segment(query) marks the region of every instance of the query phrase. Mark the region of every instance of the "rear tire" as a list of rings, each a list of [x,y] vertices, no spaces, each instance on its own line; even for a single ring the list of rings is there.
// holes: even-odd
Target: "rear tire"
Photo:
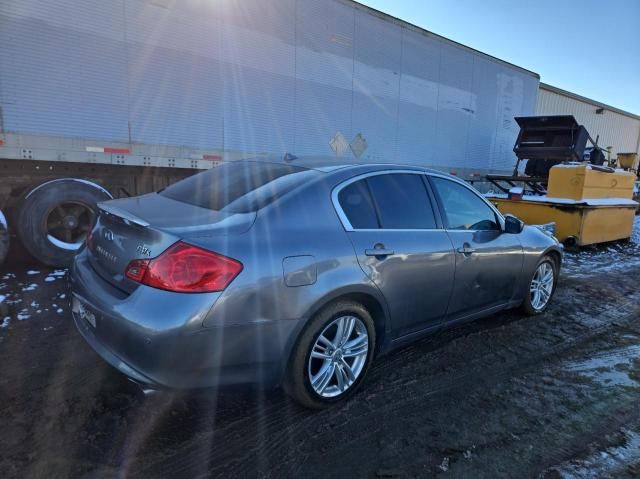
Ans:
[[[350,301],[339,301],[328,306],[315,315],[303,331],[293,351],[284,386],[287,393],[296,401],[307,408],[322,409],[351,396],[360,386],[373,359],[375,346],[375,329],[372,317],[361,304]],[[336,372],[321,395],[318,391],[320,387],[317,380],[313,386],[310,376],[319,377],[325,364],[333,367]],[[319,359],[311,356],[312,350],[316,355],[321,335],[333,336],[334,332],[336,337],[325,353],[333,359]],[[346,326],[352,324],[351,331],[343,341],[339,341],[338,325],[342,320]],[[314,376],[314,370],[317,366],[319,371]],[[353,321],[345,318],[354,318]],[[333,350],[333,354],[328,351]]]
[[[522,307],[523,312],[528,315],[536,315],[544,313],[548,307],[555,292],[558,278],[558,266],[555,260],[550,256],[544,256],[538,263],[528,283],[525,298]],[[544,288],[541,282],[545,276],[550,271],[553,276],[548,288]],[[539,286],[537,296],[535,292],[536,285]],[[540,298],[545,298],[542,303]]]
[[[89,182],[70,179],[60,179],[44,183],[31,190],[24,198],[19,212],[18,231],[21,241],[29,253],[39,261],[50,266],[66,267],[70,265],[73,258],[82,245],[87,233],[95,221],[98,202],[112,199],[111,195],[98,185]]]

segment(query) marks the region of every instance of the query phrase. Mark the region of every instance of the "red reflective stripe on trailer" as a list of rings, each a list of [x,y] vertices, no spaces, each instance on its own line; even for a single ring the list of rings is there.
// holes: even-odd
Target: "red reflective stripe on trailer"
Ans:
[[[4,140],[0,139],[0,145],[3,145],[4,144]]]
[[[122,154],[129,154],[130,150],[126,148],[103,147],[89,146],[85,148],[87,152],[103,153]]]
[[[105,147],[104,149],[104,153],[124,154],[128,154],[130,151],[129,149],[123,148],[117,148]]]
[[[457,176],[457,172],[453,171],[452,171],[448,174],[455,176]]]
[[[208,155],[206,154],[201,156],[203,160],[216,161],[222,161],[222,156],[220,155]]]

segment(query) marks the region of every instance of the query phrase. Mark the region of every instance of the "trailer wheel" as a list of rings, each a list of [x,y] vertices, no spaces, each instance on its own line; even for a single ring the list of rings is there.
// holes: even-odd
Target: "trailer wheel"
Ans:
[[[69,266],[76,252],[80,249],[89,230],[94,224],[98,202],[113,198],[105,189],[91,182],[75,179],[57,179],[42,184],[31,190],[23,199],[19,214],[18,231],[21,241],[29,253],[44,264],[52,266]]]
[[[0,266],[4,261],[8,255],[9,247],[9,233],[8,224],[6,218],[0,210]]]

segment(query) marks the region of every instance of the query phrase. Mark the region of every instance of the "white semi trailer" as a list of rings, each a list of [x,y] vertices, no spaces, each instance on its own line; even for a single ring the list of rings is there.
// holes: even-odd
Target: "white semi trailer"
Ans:
[[[0,209],[5,212],[10,230],[33,256],[49,265],[67,265],[93,222],[96,201],[150,192],[201,169],[249,155],[336,155],[348,161],[360,160],[417,163],[465,176],[509,172],[515,159],[511,150],[518,131],[513,117],[534,114],[540,76],[349,0],[3,0],[0,6]]]

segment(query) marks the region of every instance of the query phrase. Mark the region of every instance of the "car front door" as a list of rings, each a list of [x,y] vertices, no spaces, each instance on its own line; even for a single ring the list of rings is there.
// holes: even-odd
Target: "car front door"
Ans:
[[[470,187],[458,181],[432,175],[429,180],[437,197],[446,230],[454,246],[456,270],[453,292],[447,313],[447,319],[459,319],[503,306],[513,299],[515,288],[522,271],[523,259],[523,251],[518,235],[505,233],[498,215],[485,199]]]
[[[440,221],[436,219],[435,204],[425,176],[422,172],[403,172],[376,173],[357,178],[339,188],[336,199],[347,234],[352,242],[361,268],[381,291],[387,302],[391,317],[394,339],[436,324],[443,320],[452,291],[455,266],[455,260],[452,244]]]

